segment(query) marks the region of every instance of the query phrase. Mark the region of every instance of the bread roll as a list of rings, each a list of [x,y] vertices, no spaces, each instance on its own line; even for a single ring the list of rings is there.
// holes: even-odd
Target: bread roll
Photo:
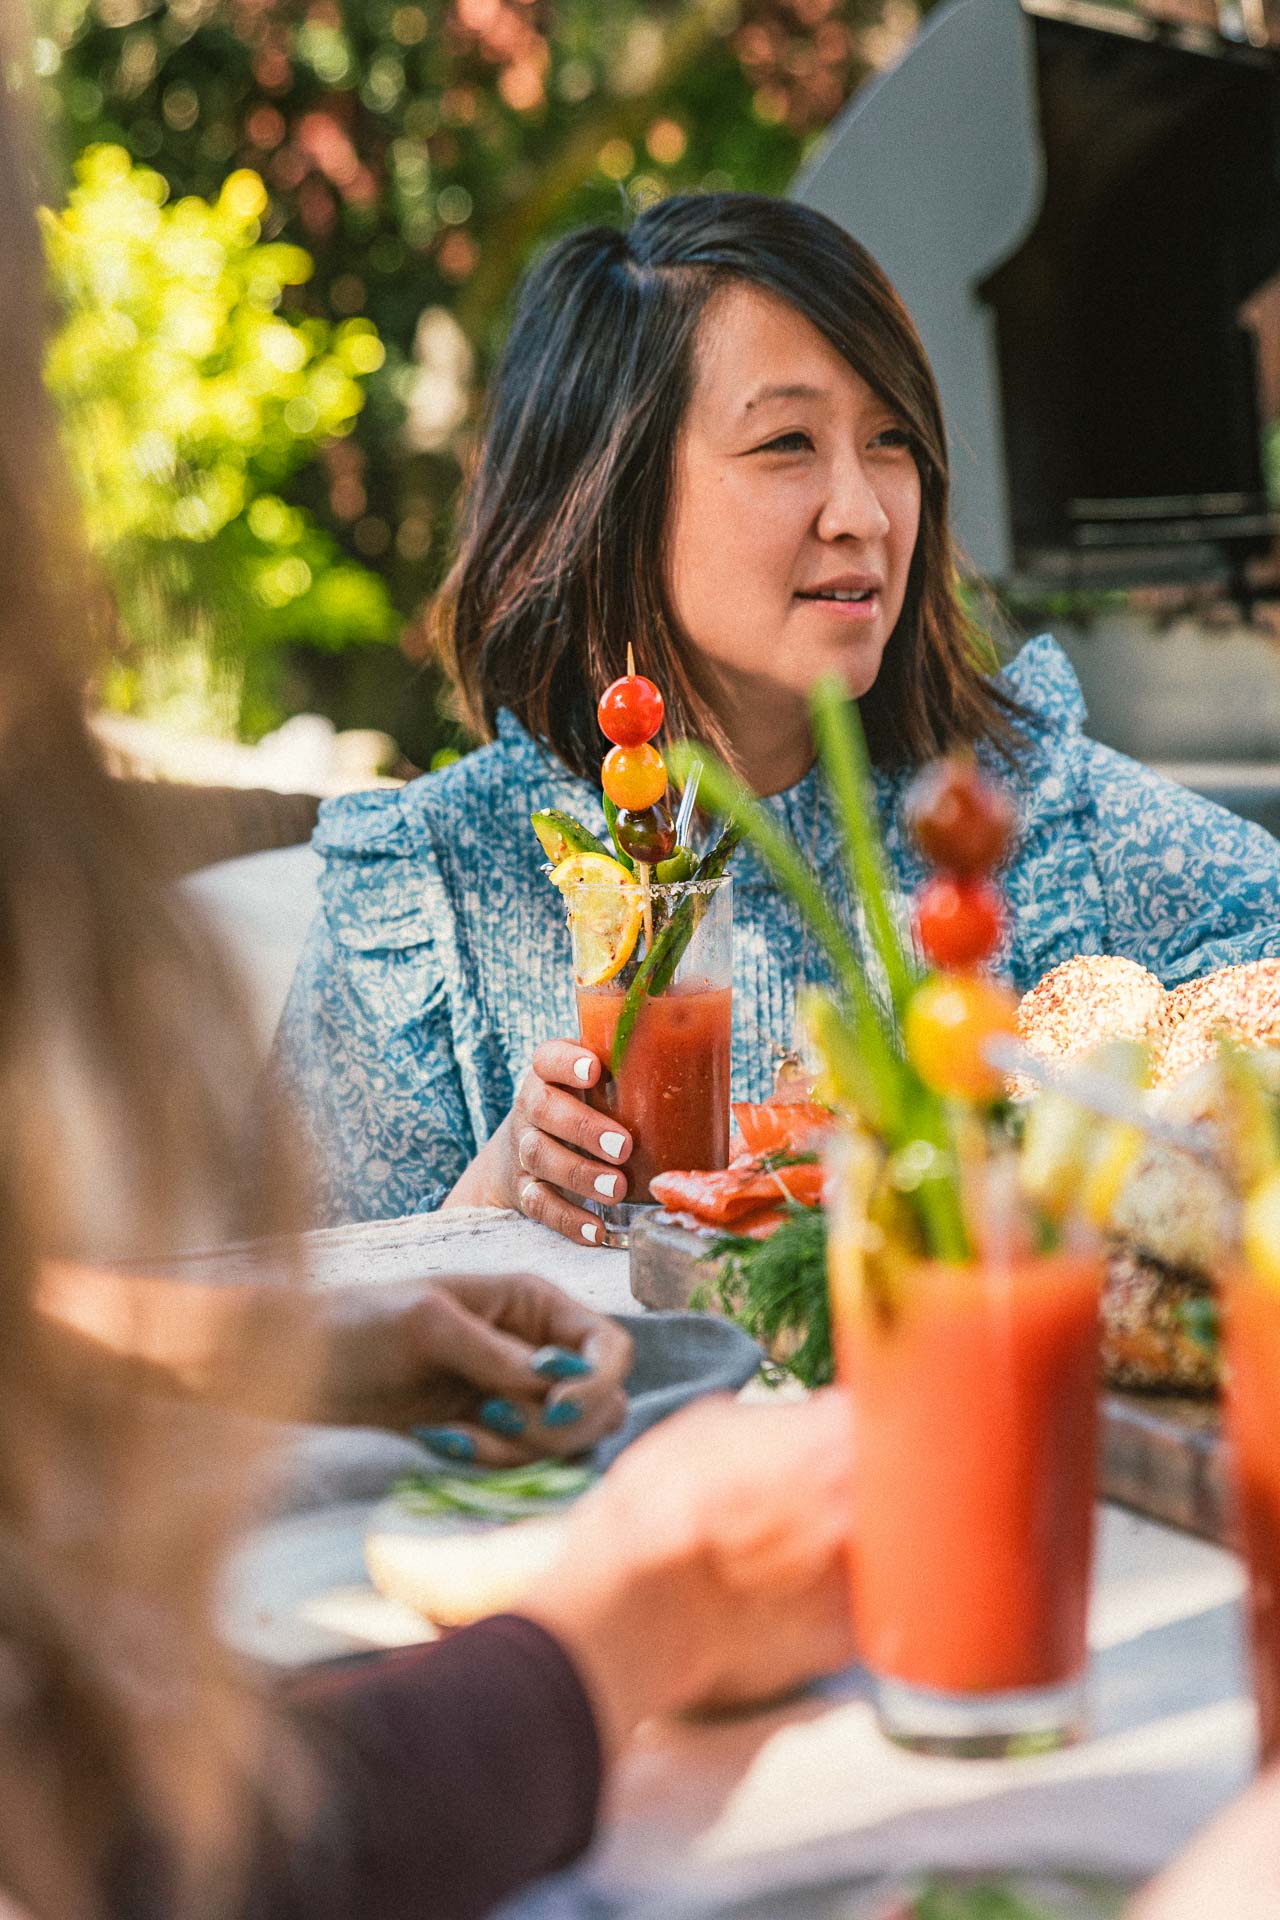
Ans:
[[[1160,1015],[1154,1078],[1157,1085],[1172,1086],[1213,1057],[1220,1034],[1225,1033],[1245,1048],[1270,1049],[1280,1047],[1280,958],[1270,958],[1242,965],[1224,968],[1168,992]]]
[[[560,1550],[567,1522],[561,1512],[507,1523],[461,1516],[417,1516],[393,1498],[381,1502],[375,1511],[364,1544],[366,1566],[371,1580],[382,1596],[408,1607],[440,1626],[461,1626],[491,1614],[516,1608],[532,1584],[552,1563]]]
[[[1079,955],[1057,966],[1023,997],[1017,1011],[1017,1034],[1029,1051],[1050,1065],[1061,1065],[1085,1055],[1105,1041],[1122,1038],[1153,1042],[1166,995],[1163,986],[1150,972],[1131,960],[1109,955]],[[1009,1089],[1015,1097],[1024,1097],[1034,1090],[1023,1081],[1015,1081]]]

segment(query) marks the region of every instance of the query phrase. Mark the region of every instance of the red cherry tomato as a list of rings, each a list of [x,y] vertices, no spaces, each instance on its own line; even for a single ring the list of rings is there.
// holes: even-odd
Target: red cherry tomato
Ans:
[[[967,969],[989,959],[999,944],[1004,928],[1004,911],[999,891],[989,880],[944,874],[936,876],[921,887],[915,906],[917,933],[923,954],[932,966],[942,969]]]
[[[640,814],[661,800],[667,789],[667,774],[661,755],[649,744],[632,746],[614,746],[606,756],[602,768],[602,783],[605,792],[618,809]]]
[[[977,973],[934,975],[922,982],[908,1005],[904,1022],[904,1038],[908,1057],[925,1084],[939,1094],[980,1103],[996,1099],[1003,1090],[1004,1074],[985,1059],[986,1041],[999,1034],[1015,1034],[1017,997],[1004,984]]]
[[[935,865],[965,876],[984,874],[996,868],[1008,850],[1014,830],[1014,809],[1004,789],[986,779],[972,760],[953,755],[928,766],[915,778],[905,800],[908,824],[924,856]]]
[[[598,723],[605,736],[616,745],[634,747],[647,743],[661,730],[664,717],[664,699],[656,685],[644,676],[631,674],[618,679],[606,689],[598,704]]]

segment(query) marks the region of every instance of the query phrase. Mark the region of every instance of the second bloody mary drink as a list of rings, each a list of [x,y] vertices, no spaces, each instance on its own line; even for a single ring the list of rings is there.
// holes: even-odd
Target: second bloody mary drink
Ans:
[[[1224,1291],[1228,1374],[1227,1413],[1238,1514],[1248,1580],[1248,1614],[1251,1668],[1259,1721],[1259,1758],[1263,1765],[1280,1758],[1280,1286],[1269,1276],[1240,1265],[1228,1278]]]
[[[873,1273],[859,1241],[843,1230],[835,1192],[830,1250],[834,1341],[839,1377],[850,1396],[854,1417],[854,1509],[850,1556],[855,1635],[861,1655],[876,1678],[881,1724],[903,1743],[937,1751],[996,1753],[1068,1741],[1080,1731],[1095,1488],[1099,1265],[1094,1256],[1068,1252],[951,1264],[924,1260]]]

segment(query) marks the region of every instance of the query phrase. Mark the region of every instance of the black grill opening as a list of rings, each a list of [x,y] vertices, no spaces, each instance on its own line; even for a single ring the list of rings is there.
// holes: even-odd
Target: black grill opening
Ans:
[[[1046,182],[1043,208],[1028,238],[980,289],[995,314],[1010,518],[1017,575],[1036,584],[1087,586],[1239,574],[1247,558],[1269,550],[1280,522],[1268,497],[1263,457],[1256,340],[1243,309],[1280,267],[1280,96],[1275,55],[1217,41],[1198,47],[1133,37],[1068,18],[1035,18],[1033,31]]]

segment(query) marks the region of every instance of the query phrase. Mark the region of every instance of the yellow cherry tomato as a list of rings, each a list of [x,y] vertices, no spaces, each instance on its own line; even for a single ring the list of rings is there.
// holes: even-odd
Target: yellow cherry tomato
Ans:
[[[1004,1074],[985,1059],[984,1047],[992,1036],[1015,1033],[1016,999],[1011,990],[998,981],[974,972],[932,976],[923,982],[909,1003],[903,1025],[907,1055],[927,1087],[946,1096],[977,1102],[995,1100],[1003,1090]]]
[[[607,796],[621,811],[643,812],[661,800],[667,789],[667,773],[661,754],[651,744],[633,746],[614,746],[606,756],[602,768],[602,785]]]

